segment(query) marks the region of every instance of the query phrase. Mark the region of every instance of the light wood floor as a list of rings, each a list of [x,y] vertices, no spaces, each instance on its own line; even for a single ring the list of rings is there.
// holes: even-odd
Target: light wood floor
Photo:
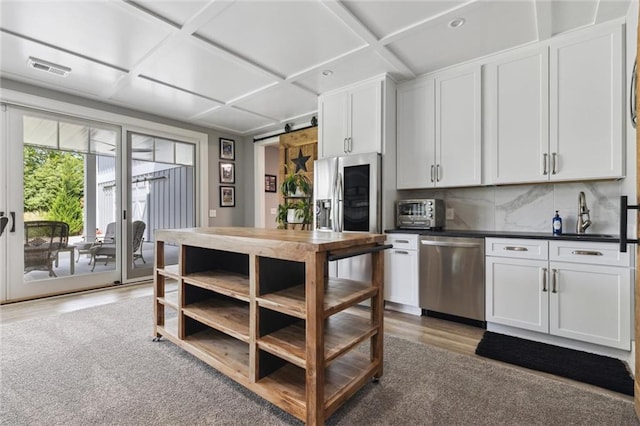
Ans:
[[[0,306],[0,324],[5,324],[61,314],[100,305],[153,295],[153,289],[152,282],[139,284],[118,286],[110,288],[9,304]],[[475,356],[475,349],[482,337],[484,330],[476,327],[423,316],[421,317],[385,310],[385,333],[388,335],[435,346],[458,353]],[[518,369],[623,399],[633,401],[633,397],[629,397],[621,394],[571,380],[510,365],[510,367]],[[368,315],[368,310],[353,307],[350,312],[363,316]],[[487,360],[491,362],[499,361]]]

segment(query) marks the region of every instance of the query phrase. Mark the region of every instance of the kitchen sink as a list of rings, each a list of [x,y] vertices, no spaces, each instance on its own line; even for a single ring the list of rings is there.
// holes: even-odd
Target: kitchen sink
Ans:
[[[576,233],[562,233],[561,236],[563,236],[575,238],[617,238],[617,236],[609,234],[586,233],[582,234]]]

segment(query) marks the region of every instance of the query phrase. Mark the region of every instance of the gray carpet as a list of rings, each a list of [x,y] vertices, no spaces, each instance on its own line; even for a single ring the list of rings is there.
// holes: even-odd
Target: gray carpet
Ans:
[[[4,325],[0,327],[0,425],[76,425],[99,424],[135,425],[265,425],[298,424],[297,420],[243,388],[169,342],[152,343],[152,301],[147,297],[88,309],[53,317]],[[482,358],[463,355],[387,336],[385,340],[385,373],[379,384],[369,383],[330,418],[326,424],[345,425],[533,425],[537,424],[638,425],[630,397],[616,397],[538,376]]]

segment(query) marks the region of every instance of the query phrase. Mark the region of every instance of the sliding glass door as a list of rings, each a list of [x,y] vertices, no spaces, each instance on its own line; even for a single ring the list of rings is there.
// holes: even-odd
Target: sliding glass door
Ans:
[[[56,294],[118,282],[122,278],[119,268],[98,273],[93,270],[93,258],[95,247],[101,243],[101,216],[96,195],[97,183],[106,172],[116,188],[118,183],[117,152],[121,131],[119,127],[9,106],[3,118],[6,129],[3,144],[7,154],[2,157],[2,167],[6,172],[6,190],[4,194],[4,209],[11,220],[2,241],[6,251],[3,257],[6,266],[2,294],[3,300],[17,300],[52,294]],[[119,200],[114,196],[103,210],[109,210],[111,220],[115,220],[115,214],[119,209]],[[107,170],[103,164],[112,165]]]
[[[131,160],[128,168],[127,179],[129,183],[127,197],[128,203],[127,276],[132,279],[151,275],[154,262],[154,230],[159,229],[194,227],[196,218],[195,205],[195,144],[136,132],[127,132],[127,150]],[[166,247],[165,260],[169,263],[177,263],[177,248]]]
[[[0,148],[0,226],[4,217],[8,218],[8,225],[0,237],[0,300],[20,300],[151,278],[154,261],[154,229],[194,227],[196,223],[196,186],[195,182],[196,144],[166,137],[162,134],[126,131],[117,126],[34,110],[8,106],[2,116],[4,126]],[[173,254],[177,263],[177,248]]]

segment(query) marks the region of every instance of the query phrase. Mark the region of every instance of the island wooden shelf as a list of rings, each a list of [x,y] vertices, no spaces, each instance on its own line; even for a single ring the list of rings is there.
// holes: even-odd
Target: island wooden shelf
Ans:
[[[370,298],[376,295],[378,289],[370,284],[346,279],[330,278],[324,295],[323,312],[324,317],[327,317],[346,308]],[[272,293],[260,296],[256,299],[259,305],[265,307],[290,315],[302,318],[306,318],[305,286],[302,284]]]
[[[370,337],[377,332],[377,326],[373,324],[367,319],[345,313],[340,313],[329,318],[325,325],[325,354],[324,358],[327,365],[334,359]],[[259,348],[281,357],[302,368],[306,367],[305,352],[305,324],[303,320],[262,337],[258,341]]]
[[[381,249],[386,237],[378,234],[239,228],[194,228],[155,231],[154,336],[165,338],[274,404],[308,424],[319,425],[359,389],[383,374],[383,255]],[[332,256],[357,255],[370,251],[372,259],[372,282],[363,282],[328,277],[328,263]],[[164,266],[164,243],[179,247],[179,265]],[[369,316],[353,315],[342,311],[367,299],[372,303]]]
[[[179,304],[178,293],[174,291],[175,292],[170,292],[166,293],[164,297],[160,297],[158,298],[158,302],[173,309],[177,311],[179,308]]]
[[[226,300],[212,299],[187,305],[183,309],[183,313],[193,319],[247,343],[249,342],[249,304],[241,302],[236,303]]]
[[[249,301],[249,277],[239,274],[217,270],[187,274],[184,278],[185,282],[194,285],[245,301]]]
[[[158,273],[168,278],[172,278],[178,280],[180,277],[179,268],[178,270],[178,265],[168,265],[163,268],[157,270]]]

